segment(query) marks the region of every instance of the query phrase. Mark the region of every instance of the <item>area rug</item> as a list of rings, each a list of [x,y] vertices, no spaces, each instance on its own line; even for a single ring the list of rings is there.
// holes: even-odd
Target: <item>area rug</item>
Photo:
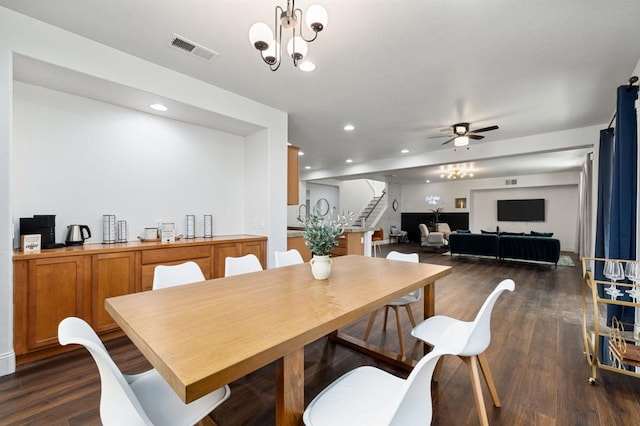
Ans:
[[[575,267],[575,265],[573,261],[570,256],[566,255],[560,255],[557,265],[560,266]]]

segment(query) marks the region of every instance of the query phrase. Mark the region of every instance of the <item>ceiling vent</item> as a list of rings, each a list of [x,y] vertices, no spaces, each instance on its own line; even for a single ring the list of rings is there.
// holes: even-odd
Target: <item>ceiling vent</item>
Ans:
[[[516,185],[517,183],[517,179],[509,179],[505,180],[505,185]]]
[[[174,33],[171,39],[168,44],[168,45],[180,50],[188,54],[196,57],[202,60],[209,62],[213,61],[219,54],[219,53],[205,47]]]

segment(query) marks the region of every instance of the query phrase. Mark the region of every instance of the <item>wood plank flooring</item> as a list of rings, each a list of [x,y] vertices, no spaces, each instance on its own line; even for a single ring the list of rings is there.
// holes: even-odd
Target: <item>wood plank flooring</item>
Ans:
[[[574,256],[575,267],[554,267],[516,262],[499,262],[489,259],[449,257],[436,253],[420,253],[421,261],[455,266],[453,273],[436,284],[436,312],[468,320],[473,318],[486,297],[502,279],[513,278],[516,284],[516,292],[503,294],[496,304],[492,319],[492,342],[487,355],[502,404],[501,408],[493,407],[488,391],[483,389],[490,423],[496,425],[621,425],[640,424],[640,379],[599,370],[597,385],[586,383],[590,372],[583,353],[580,310],[581,272],[578,260]],[[94,363],[86,351],[81,349],[57,357],[20,366],[16,373],[0,378],[0,425],[99,425],[99,377]],[[232,396],[210,416],[219,425],[269,425],[274,423],[274,365],[269,365],[231,384]],[[434,425],[479,425],[466,366],[458,358],[448,357],[444,362],[439,382],[433,385]],[[404,377],[405,373],[331,342],[324,338],[305,347],[305,402],[309,401],[335,378],[360,365],[374,365]],[[125,337],[107,344],[110,353],[123,371],[133,373],[149,368],[148,363]],[[386,334],[382,332],[382,315],[378,315],[370,341],[398,350],[394,316],[390,316]],[[403,312],[405,346],[412,356],[420,356],[421,346],[411,337],[409,320]],[[367,316],[346,328],[347,332],[362,337],[368,320]],[[407,252],[417,251],[417,246],[408,244],[382,246],[383,255],[391,249]],[[413,311],[421,314],[417,303]]]

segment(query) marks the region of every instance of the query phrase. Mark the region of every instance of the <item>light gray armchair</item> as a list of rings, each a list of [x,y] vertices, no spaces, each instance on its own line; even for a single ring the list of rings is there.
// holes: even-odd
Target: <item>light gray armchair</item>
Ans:
[[[439,249],[443,247],[448,246],[448,241],[444,238],[444,234],[441,232],[430,232],[425,224],[420,223],[419,226],[421,234],[421,249],[428,247],[433,247]]]
[[[452,231],[451,232],[450,226],[446,223],[439,223],[435,226],[437,226],[437,231],[442,233],[447,241],[449,240],[449,236]]]

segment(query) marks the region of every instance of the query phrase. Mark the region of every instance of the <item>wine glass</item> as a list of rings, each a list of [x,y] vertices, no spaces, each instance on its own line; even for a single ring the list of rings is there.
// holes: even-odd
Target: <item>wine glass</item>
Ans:
[[[625,270],[625,275],[629,280],[633,282],[632,290],[627,290],[627,292],[633,299],[635,304],[640,301],[640,286],[637,284],[640,280],[640,264],[636,261],[630,261],[626,263]]]
[[[608,278],[612,281],[609,287],[605,288],[605,292],[611,296],[612,300],[616,300],[623,293],[615,287],[615,282],[619,280],[624,279],[625,275],[624,269],[619,261],[615,260],[606,260],[605,263],[603,272],[604,276]]]

